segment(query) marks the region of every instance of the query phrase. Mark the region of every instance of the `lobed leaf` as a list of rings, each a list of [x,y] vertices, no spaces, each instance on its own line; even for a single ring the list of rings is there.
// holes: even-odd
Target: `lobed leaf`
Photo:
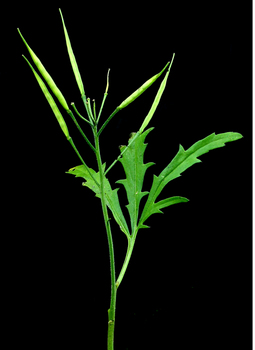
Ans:
[[[167,167],[161,172],[159,176],[154,175],[153,182],[148,198],[143,210],[139,223],[138,228],[147,227],[142,224],[152,214],[161,212],[159,209],[164,207],[160,205],[168,203],[163,201],[155,203],[155,201],[165,186],[172,180],[180,176],[182,172],[196,163],[202,162],[196,158],[210,151],[211,150],[225,146],[225,143],[237,140],[243,137],[238,133],[228,132],[216,135],[214,133],[199,141],[192,145],[189,149],[185,151],[183,147],[180,145],[178,153],[176,155]],[[182,197],[177,197],[182,199],[180,201],[184,202],[188,201],[187,199]],[[169,202],[169,205],[171,205],[171,199],[176,198],[176,197],[168,198]]]
[[[149,228],[149,226],[143,224],[144,221],[153,214],[158,213],[164,213],[159,209],[175,204],[183,202],[187,202],[189,201],[187,198],[178,196],[173,196],[175,197],[170,197],[166,199],[160,201],[151,206],[147,209],[146,214],[147,215],[143,216],[143,219],[139,221],[138,229],[143,228]]]
[[[122,152],[126,147],[127,149],[120,161],[122,164],[126,175],[126,179],[116,181],[116,183],[120,183],[124,185],[126,191],[129,204],[127,206],[130,218],[131,226],[131,230],[132,234],[136,232],[138,215],[140,202],[143,196],[147,195],[149,192],[142,192],[142,188],[145,174],[146,170],[155,163],[151,163],[143,164],[143,157],[147,144],[144,144],[145,137],[149,134],[148,133],[154,128],[150,128],[137,137],[135,132],[129,140],[129,146],[123,146],[121,149]],[[136,137],[133,143],[132,141]]]
[[[105,195],[106,203],[110,210],[111,210],[114,217],[116,221],[119,225],[121,230],[125,233],[128,238],[130,237],[129,230],[125,219],[121,210],[117,193],[118,189],[112,190],[108,179],[104,176],[104,181]],[[84,165],[80,165],[70,169],[66,173],[74,175],[77,177],[82,177],[87,181],[83,185],[89,188],[96,193],[96,197],[101,198],[100,183],[100,176],[99,172],[95,172],[93,169],[89,168],[89,169],[97,183],[93,180],[89,173]],[[105,163],[103,166],[103,171],[105,168]]]

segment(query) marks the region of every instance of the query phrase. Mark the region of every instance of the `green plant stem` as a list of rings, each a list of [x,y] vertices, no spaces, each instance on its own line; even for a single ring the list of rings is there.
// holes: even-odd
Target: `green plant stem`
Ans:
[[[93,100],[93,108],[94,118],[95,122],[97,119],[96,115],[96,111],[95,100]]]
[[[135,236],[131,236],[129,240],[128,238],[128,246],[125,258],[120,272],[118,278],[116,282],[116,287],[118,288],[124,276],[126,271],[131,257],[135,242],[136,236],[135,234]]]
[[[90,119],[92,122],[93,124],[95,120],[94,119],[94,118],[91,107],[90,98],[87,98],[88,108]]]
[[[104,93],[104,95],[101,105],[97,120],[97,122],[98,122],[101,115],[102,110],[105,102],[105,100],[108,94],[106,93]]]
[[[110,220],[108,216],[107,208],[105,199],[104,186],[104,176],[101,158],[99,144],[99,137],[98,139],[96,124],[93,130],[94,134],[96,150],[96,154],[100,177],[101,198],[101,202],[104,220],[107,234],[109,250],[110,260],[111,287],[111,296],[110,307],[108,310],[108,327],[107,350],[114,350],[114,335],[115,321],[116,299],[117,294],[116,279],[115,271],[114,250],[113,243],[110,225]]]
[[[70,115],[78,129],[84,138],[85,140],[94,152],[96,153],[96,150],[90,142],[86,136],[78,123],[71,110],[69,110],[66,112]]]
[[[93,125],[94,123],[93,124],[93,119],[91,117],[89,110],[89,108],[86,96],[85,94],[81,96],[86,110],[88,116],[91,124]]]
[[[120,109],[117,107],[114,111],[108,118],[102,126],[98,132],[98,136],[100,135],[103,130],[109,122],[113,117]]]
[[[91,177],[97,185],[99,187],[100,185],[99,184],[94,177],[90,171],[88,167],[81,156],[74,143],[71,137],[69,136],[67,139],[70,143],[75,151],[79,158],[82,162],[83,164],[86,168]]]
[[[100,117],[105,101],[106,98],[108,94],[107,91],[108,93],[109,83],[109,75],[110,69],[108,69],[107,77],[107,81],[106,88],[102,102],[99,113],[97,120],[97,124],[98,122]]]
[[[74,109],[78,116],[84,120],[85,121],[92,126],[93,126],[93,124],[85,118],[78,112],[77,108],[76,108],[74,103],[71,103],[71,105]]]

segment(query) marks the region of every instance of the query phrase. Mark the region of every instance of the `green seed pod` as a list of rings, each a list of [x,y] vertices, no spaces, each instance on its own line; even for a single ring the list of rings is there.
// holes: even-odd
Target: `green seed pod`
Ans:
[[[81,77],[76,60],[72,49],[71,44],[66,27],[64,21],[61,10],[59,9],[61,17],[64,30],[65,38],[68,52],[70,60],[72,67],[76,80],[78,86],[82,97],[85,93],[83,83]]]
[[[155,111],[160,101],[162,95],[166,86],[167,79],[170,72],[171,67],[175,56],[175,53],[174,53],[169,67],[165,76],[165,77],[161,83],[161,84],[158,91],[153,103],[150,110],[148,114],[145,118],[143,122],[141,128],[140,126],[139,132],[142,133],[143,131],[149,123],[154,114]]]
[[[148,80],[138,89],[126,99],[117,107],[119,110],[124,108],[127,106],[143,93],[146,90],[151,86],[164,71],[169,64],[170,62],[167,63],[167,64],[160,73],[157,74]]]
[[[25,58],[33,72],[44,94],[54,113],[57,119],[62,130],[67,138],[68,139],[70,138],[69,135],[68,129],[63,117],[58,108],[56,104],[48,90],[43,81],[26,58],[27,57],[23,56]]]
[[[69,110],[69,108],[66,101],[64,97],[51,77],[44,67],[42,63],[29,46],[21,34],[19,28],[17,28],[19,33],[27,48],[35,64],[40,72],[42,76],[45,80],[50,88],[61,104],[65,110]]]

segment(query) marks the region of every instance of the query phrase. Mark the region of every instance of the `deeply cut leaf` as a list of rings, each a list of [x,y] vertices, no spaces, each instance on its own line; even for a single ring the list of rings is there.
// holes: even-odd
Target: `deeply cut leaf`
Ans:
[[[178,153],[176,155],[167,167],[161,172],[159,176],[154,175],[152,187],[146,203],[143,210],[139,223],[138,228],[147,227],[142,223],[151,215],[155,213],[160,213],[160,208],[164,208],[159,204],[167,204],[162,201],[155,203],[155,201],[165,186],[172,180],[182,175],[179,175],[188,168],[197,163],[202,161],[196,158],[210,151],[211,150],[225,146],[225,143],[237,140],[243,137],[238,133],[228,132],[216,135],[214,133],[201,140],[197,142],[187,150],[185,151],[183,147],[180,145]],[[183,199],[179,201],[187,201],[187,198],[178,197]],[[172,199],[177,197],[173,197],[168,199],[170,204]]]
[[[119,225],[121,230],[125,233],[128,238],[130,237],[129,230],[125,219],[121,210],[117,193],[118,189],[112,190],[108,179],[104,176],[104,184],[106,204],[112,212],[113,215],[116,221]],[[83,185],[89,188],[96,193],[96,197],[101,198],[100,183],[100,176],[99,172],[96,173],[93,169],[89,168],[90,171],[99,185],[98,187],[94,181],[89,174],[84,165],[80,165],[70,169],[67,173],[74,175],[77,177],[82,177],[87,181]],[[105,167],[105,163],[103,169],[103,171]]]
[[[126,179],[116,181],[116,183],[120,183],[124,185],[126,191],[129,204],[127,206],[128,211],[130,216],[131,226],[131,230],[132,234],[136,231],[139,207],[140,202],[143,196],[147,195],[149,192],[142,192],[142,187],[146,170],[155,163],[151,163],[143,164],[143,157],[147,144],[144,144],[145,137],[149,134],[148,133],[154,128],[150,128],[136,138],[136,139],[127,149],[120,161],[123,165],[126,176]],[[130,144],[136,134],[134,133],[129,140]],[[124,147],[120,149],[123,151]]]

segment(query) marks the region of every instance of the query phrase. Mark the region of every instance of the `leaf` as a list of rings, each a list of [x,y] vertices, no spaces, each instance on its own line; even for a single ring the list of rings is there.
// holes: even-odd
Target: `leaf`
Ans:
[[[201,140],[197,142],[187,150],[185,151],[183,147],[180,145],[178,153],[176,155],[167,167],[162,171],[158,177],[154,175],[153,182],[148,198],[143,210],[139,223],[138,228],[147,227],[142,223],[151,215],[155,213],[161,213],[160,209],[167,205],[167,200],[162,201],[155,203],[155,201],[165,186],[172,180],[180,176],[182,172],[196,163],[202,162],[196,158],[210,151],[211,150],[225,146],[225,143],[237,140],[243,137],[238,133],[228,132],[216,135],[214,133]],[[184,202],[189,201],[185,198],[181,197],[173,197],[168,199],[170,206],[176,198],[181,199],[177,202]]]
[[[148,133],[154,128],[150,128],[136,138],[134,142],[129,146],[120,161],[122,164],[126,175],[126,179],[116,181],[116,183],[120,183],[124,185],[126,191],[129,204],[127,206],[130,218],[131,226],[131,230],[132,234],[136,231],[139,207],[140,202],[142,197],[148,194],[148,192],[142,192],[142,188],[145,174],[146,170],[155,163],[151,163],[143,164],[143,157],[147,144],[144,144],[145,137],[149,134]],[[134,132],[132,136],[129,140],[129,144],[136,135]],[[121,152],[127,147],[122,145]]]
[[[121,210],[117,193],[118,189],[112,190],[108,179],[104,176],[104,181],[105,195],[106,203],[110,210],[111,210],[114,217],[116,221],[119,225],[121,230],[125,233],[128,238],[130,237],[129,230],[125,219]],[[98,186],[89,174],[84,165],[80,165],[70,169],[67,173],[69,174],[76,175],[76,177],[82,177],[87,181],[83,185],[89,188],[96,193],[96,197],[101,198],[100,183],[100,176],[99,172],[96,173],[93,169],[89,168],[90,171],[94,177],[98,184]],[[103,171],[105,168],[105,163],[103,166]]]

